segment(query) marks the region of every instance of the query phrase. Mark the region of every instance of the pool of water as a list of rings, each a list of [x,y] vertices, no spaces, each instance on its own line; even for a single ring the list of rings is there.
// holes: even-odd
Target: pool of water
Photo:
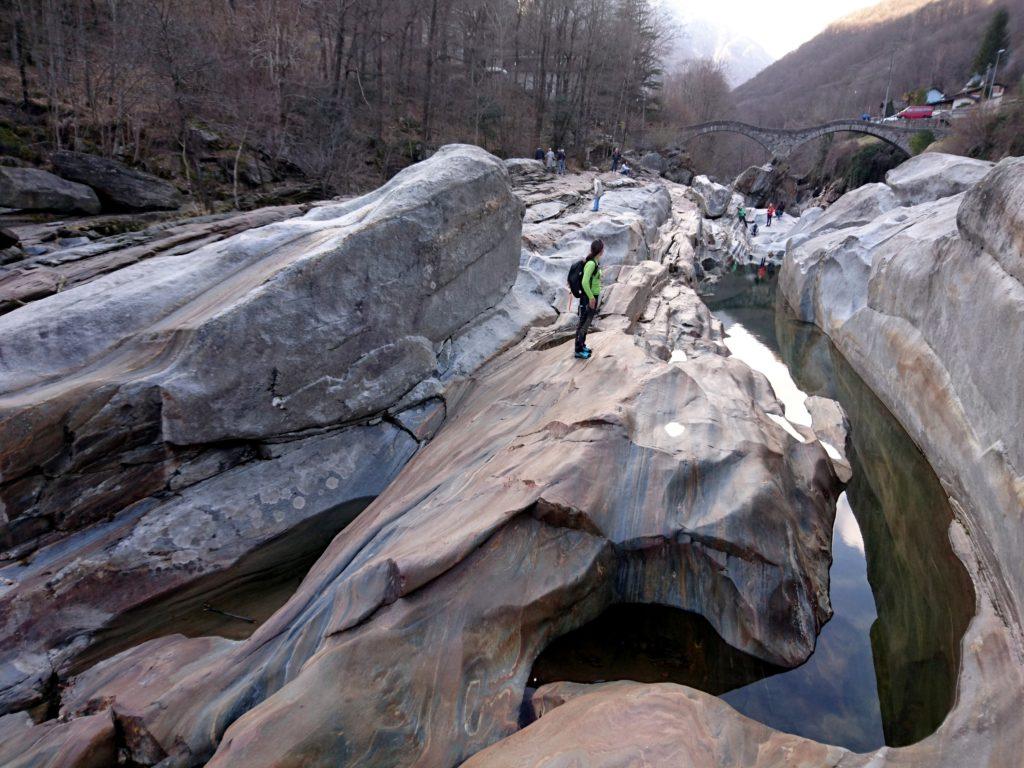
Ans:
[[[365,509],[373,499],[363,498],[340,505],[304,521],[241,558],[230,568],[198,579],[185,587],[154,599],[116,617],[95,636],[90,644],[71,664],[69,674],[76,674],[113,655],[151,639],[177,633],[190,637],[213,635],[239,640],[247,638],[292,596],[310,569],[335,537]]]
[[[859,751],[913,743],[934,732],[954,704],[960,642],[974,611],[973,589],[966,571],[953,553],[946,534],[953,515],[939,481],[916,445],[816,327],[798,322],[776,294],[774,277],[762,282],[743,272],[727,275],[703,298],[725,328],[730,351],[767,376],[794,424],[810,424],[803,398],[812,393],[839,400],[850,418],[851,432],[847,450],[854,476],[837,503],[829,586],[834,616],[824,627],[811,658],[797,669],[780,670],[730,648],[702,617],[661,606],[615,606],[591,623],[553,642],[539,657],[530,676],[532,687],[557,680],[592,682],[617,679],[679,682],[719,695],[741,713],[781,730]]]

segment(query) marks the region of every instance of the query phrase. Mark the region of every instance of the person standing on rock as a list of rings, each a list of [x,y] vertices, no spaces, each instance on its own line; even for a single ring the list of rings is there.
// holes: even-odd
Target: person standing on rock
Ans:
[[[611,157],[612,162],[611,169],[613,172],[617,171],[622,159],[621,153],[618,147],[615,147],[612,152]]]
[[[595,176],[593,185],[594,199],[592,211],[597,212],[599,209],[600,200],[604,192],[604,186],[599,176]]]
[[[776,209],[776,217],[779,221],[783,215],[785,208],[785,202],[780,202]]]
[[[740,205],[738,209],[737,216],[738,220],[743,223],[743,224],[746,229],[746,209],[744,205]]]
[[[555,168],[555,161],[556,157],[553,149],[549,147],[545,156],[546,160],[546,166],[547,170],[553,173]]]
[[[566,153],[564,148],[560,148],[557,153],[558,171],[559,175],[564,175],[566,172]]]
[[[770,228],[775,211],[775,207],[773,203],[769,203],[767,209],[766,213],[767,217],[766,227]]]
[[[584,263],[582,280],[583,296],[580,301],[578,324],[575,339],[575,357],[581,359],[587,359],[592,355],[592,350],[586,346],[586,337],[591,323],[597,311],[601,289],[601,271],[599,265],[599,259],[603,255],[604,243],[600,238],[591,242],[590,251]]]

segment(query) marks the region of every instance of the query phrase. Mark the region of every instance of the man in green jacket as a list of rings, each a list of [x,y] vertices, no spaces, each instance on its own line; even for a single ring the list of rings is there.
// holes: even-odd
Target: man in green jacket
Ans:
[[[597,239],[591,243],[590,251],[585,262],[582,279],[582,286],[584,294],[580,301],[579,318],[575,340],[575,357],[582,359],[587,359],[592,355],[592,350],[586,346],[586,338],[591,322],[597,311],[601,286],[601,271],[599,265],[599,259],[603,255],[604,245],[603,240]]]

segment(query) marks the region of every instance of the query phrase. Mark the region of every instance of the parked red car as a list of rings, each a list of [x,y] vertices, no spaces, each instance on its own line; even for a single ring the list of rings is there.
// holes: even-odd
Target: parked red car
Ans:
[[[908,106],[895,116],[900,119],[924,119],[933,118],[934,106]]]

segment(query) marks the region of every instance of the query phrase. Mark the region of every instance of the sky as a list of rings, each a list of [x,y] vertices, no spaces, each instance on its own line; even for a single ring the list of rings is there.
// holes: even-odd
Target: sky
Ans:
[[[813,37],[833,21],[861,8],[876,4],[879,0],[667,0],[687,16],[709,19],[759,43],[774,57],[779,58]]]

